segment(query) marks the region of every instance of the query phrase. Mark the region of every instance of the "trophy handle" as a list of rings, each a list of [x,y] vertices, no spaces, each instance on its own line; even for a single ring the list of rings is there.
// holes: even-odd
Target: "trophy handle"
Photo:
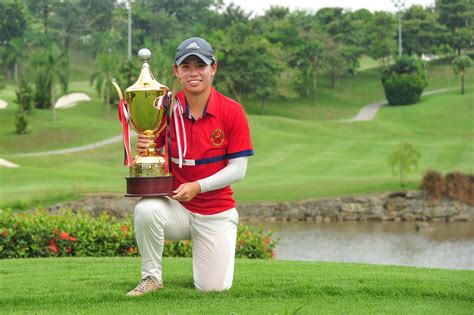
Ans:
[[[121,100],[123,99],[123,95],[121,90],[115,79],[112,82],[112,84],[116,90],[116,91],[118,95]]]

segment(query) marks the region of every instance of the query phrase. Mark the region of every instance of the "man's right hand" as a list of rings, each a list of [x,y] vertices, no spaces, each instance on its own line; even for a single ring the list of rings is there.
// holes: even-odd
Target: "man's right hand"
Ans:
[[[136,152],[141,156],[147,156],[147,152],[150,145],[154,143],[154,139],[151,138],[142,133],[139,133],[138,135],[138,139],[136,145]]]

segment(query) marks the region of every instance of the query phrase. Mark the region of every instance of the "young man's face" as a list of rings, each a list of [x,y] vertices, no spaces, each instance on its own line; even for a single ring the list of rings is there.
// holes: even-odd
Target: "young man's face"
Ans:
[[[217,70],[217,64],[208,65],[202,61],[199,57],[195,56],[189,56],[178,66],[174,65],[173,68],[175,74],[179,79],[185,91],[191,93],[198,94],[207,91],[211,86],[212,80]]]

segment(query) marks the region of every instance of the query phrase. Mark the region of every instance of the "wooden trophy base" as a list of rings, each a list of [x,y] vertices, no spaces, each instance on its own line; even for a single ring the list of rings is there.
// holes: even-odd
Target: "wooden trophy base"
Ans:
[[[127,197],[153,197],[168,196],[173,195],[174,177],[172,176],[159,176],[155,177],[126,177],[127,193],[124,195]]]

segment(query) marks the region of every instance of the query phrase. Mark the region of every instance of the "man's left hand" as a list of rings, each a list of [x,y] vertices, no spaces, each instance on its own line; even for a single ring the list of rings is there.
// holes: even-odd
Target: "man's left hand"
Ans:
[[[173,191],[174,195],[171,198],[178,201],[182,201],[186,202],[192,200],[197,194],[201,192],[201,188],[199,183],[197,182],[188,182],[190,183],[185,183],[180,185],[177,189]]]

